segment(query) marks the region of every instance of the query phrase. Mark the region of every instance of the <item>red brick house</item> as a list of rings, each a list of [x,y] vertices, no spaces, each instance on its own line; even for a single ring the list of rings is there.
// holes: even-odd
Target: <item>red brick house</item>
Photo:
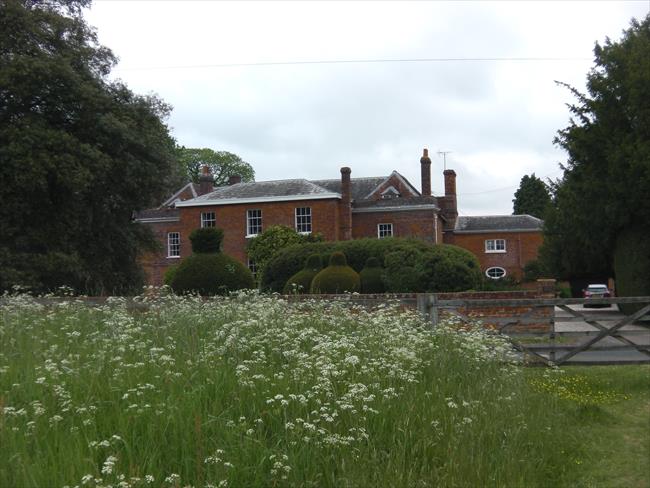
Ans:
[[[214,188],[212,176],[204,171],[198,184],[189,183],[173,195],[158,208],[137,212],[134,219],[151,227],[165,249],[163,253],[143,257],[142,262],[149,284],[160,285],[166,269],[191,253],[189,235],[197,227],[215,226],[224,229],[223,251],[254,269],[254,264],[247,259],[246,246],[248,240],[272,225],[286,225],[304,233],[321,233],[326,240],[344,240],[368,237],[381,238],[393,236],[419,238],[432,243],[453,243],[474,252],[490,277],[512,276],[519,277],[524,263],[535,258],[541,239],[541,221],[528,216],[474,217],[457,217],[456,174],[453,170],[444,170],[445,195],[437,197],[431,194],[431,163],[426,148],[421,159],[421,191],[396,171],[384,177],[351,178],[351,168],[341,168],[341,178],[328,180],[312,180],[298,179],[242,183],[239,177],[231,177],[228,185]]]

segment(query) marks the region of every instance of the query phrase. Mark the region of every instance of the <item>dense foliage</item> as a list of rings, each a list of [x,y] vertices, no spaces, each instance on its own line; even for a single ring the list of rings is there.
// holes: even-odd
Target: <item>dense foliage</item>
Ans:
[[[348,265],[345,254],[341,252],[334,252],[331,256],[327,267],[316,274],[311,283],[310,293],[321,294],[331,294],[352,293],[360,291],[360,278],[358,273]]]
[[[210,254],[198,253],[187,257],[179,264],[171,280],[171,287],[177,293],[198,293],[205,296],[218,295],[223,295],[236,290],[255,288],[253,277],[249,269],[237,260],[223,253]]]
[[[308,243],[293,245],[279,251],[268,263],[262,275],[261,286],[263,290],[281,292],[288,279],[302,268],[305,261],[311,254],[320,254],[324,263],[329,262],[330,255],[337,250],[345,254],[349,265],[358,273],[362,270],[368,258],[373,257],[379,259],[380,263],[384,263],[384,256],[389,250],[404,246],[420,249],[425,249],[431,246],[421,240],[400,238],[386,239],[378,239],[368,238],[346,241]]]
[[[300,294],[309,293],[311,285],[313,279],[322,268],[322,263],[321,256],[317,254],[311,254],[308,258],[303,269],[298,272],[288,279],[282,293],[289,294],[296,293]]]
[[[2,233],[0,244],[0,291],[19,283],[40,292],[66,284],[86,293],[128,292],[141,285],[143,276],[136,262],[139,251],[154,245],[149,233],[131,221],[133,211],[155,205],[176,184],[174,143],[164,122],[171,108],[155,97],[135,95],[122,82],[109,80],[108,75],[116,61],[110,50],[98,44],[96,34],[84,21],[80,11],[90,1],[78,0],[40,2],[24,0],[11,0],[0,3],[0,184],[0,226]]]
[[[560,277],[606,277],[612,275],[617,237],[623,234],[625,229],[650,221],[650,200],[647,194],[650,181],[650,15],[642,21],[634,20],[619,42],[608,40],[595,46],[595,66],[587,76],[587,95],[569,87],[578,102],[569,107],[573,117],[568,127],[560,131],[555,141],[568,152],[563,178],[553,186],[553,204],[545,222],[545,243],[541,252],[546,263]]]
[[[361,282],[361,292],[366,294],[383,293],[385,290],[383,275],[383,270],[378,259],[374,257],[370,257],[366,262],[366,264],[359,274]]]
[[[240,176],[242,182],[252,182],[255,178],[255,172],[251,165],[243,160],[235,154],[225,151],[216,151],[206,148],[193,148],[179,147],[176,151],[177,158],[183,172],[189,180],[198,183],[202,166],[208,166],[214,178],[215,186],[227,185],[230,176]]]
[[[357,272],[361,271],[369,258],[375,258],[385,267],[383,275],[386,291],[395,293],[435,291],[456,291],[476,288],[480,285],[482,278],[478,261],[472,253],[456,246],[446,245],[432,245],[420,240],[399,238],[383,239],[368,239],[295,245],[281,251],[268,264],[262,279],[262,289],[281,291],[290,276],[299,270],[308,255],[316,253],[327,255],[337,251],[344,253],[350,266]]]
[[[247,248],[247,254],[250,259],[255,262],[258,272],[263,274],[267,264],[278,252],[287,247],[295,244],[311,242],[318,242],[322,241],[322,236],[315,234],[304,235],[297,232],[293,228],[282,225],[275,225],[269,227],[260,234],[249,241]],[[308,256],[304,256],[299,265],[293,272],[287,275],[287,278],[300,269]],[[281,291],[286,281],[286,277],[282,284],[276,291]]]
[[[616,275],[616,295],[621,296],[650,296],[650,222],[636,227],[629,227],[618,235],[616,249],[614,255],[614,268]],[[619,304],[620,309],[627,314],[631,314],[643,307],[639,304]]]
[[[521,178],[519,189],[515,192],[513,202],[513,215],[518,215],[527,214],[538,218],[543,219],[545,212],[551,201],[548,187],[544,182],[533,173],[532,175],[526,175]]]
[[[191,243],[193,253],[216,253],[220,252],[223,239],[223,230],[218,228],[210,227],[195,229],[189,236]]]

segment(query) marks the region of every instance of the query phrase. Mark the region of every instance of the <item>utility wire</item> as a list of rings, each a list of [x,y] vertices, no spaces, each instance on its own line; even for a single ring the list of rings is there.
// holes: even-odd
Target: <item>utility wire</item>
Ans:
[[[438,63],[455,62],[558,62],[591,61],[591,58],[581,57],[457,57],[453,58],[411,58],[375,59],[331,60],[278,61],[266,62],[234,63],[200,64],[196,65],[182,65],[139,67],[116,67],[115,70],[128,71],[169,70],[182,69],[232,68],[241,67],[289,66],[304,65],[355,64],[398,63],[429,63],[434,62]]]

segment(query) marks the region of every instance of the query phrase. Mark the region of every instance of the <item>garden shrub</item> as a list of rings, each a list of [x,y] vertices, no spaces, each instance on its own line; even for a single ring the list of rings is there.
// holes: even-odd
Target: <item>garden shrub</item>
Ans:
[[[650,296],[650,238],[650,229],[641,225],[636,227],[632,227],[625,229],[618,235],[614,255],[614,267],[616,282],[616,295],[621,297],[632,296]],[[641,309],[645,304],[619,304],[619,309],[628,316]]]
[[[309,293],[312,281],[315,276],[322,268],[321,256],[318,254],[313,254],[308,257],[304,268],[290,278],[289,279],[286,284],[283,291],[285,294],[298,293],[300,294]]]
[[[315,253],[321,254],[324,263],[328,263],[332,253],[336,251],[342,252],[347,256],[348,265],[358,272],[363,269],[368,258],[373,257],[377,258],[380,263],[384,263],[386,254],[391,251],[404,246],[422,250],[432,247],[432,245],[420,240],[408,238],[400,238],[384,239],[367,238],[347,241],[310,243],[293,245],[279,251],[268,263],[262,274],[261,283],[262,290],[281,292],[288,279],[302,268],[308,256]]]
[[[165,272],[163,278],[163,284],[171,287],[172,282],[175,276],[178,269],[178,265],[173,265],[168,268]]]
[[[194,230],[190,235],[191,246],[194,253],[216,253],[220,252],[223,239],[223,231],[224,230],[212,227],[207,227]]]
[[[430,248],[417,259],[415,267],[418,281],[418,291],[425,292],[457,292],[476,288],[481,283],[482,277],[478,260],[472,253],[457,246],[442,244]]]
[[[385,290],[383,279],[383,270],[378,259],[373,256],[366,261],[366,266],[360,271],[361,291],[363,293],[369,294],[376,293],[383,293]]]
[[[253,276],[248,268],[235,259],[222,253],[211,254],[203,253],[196,253],[186,258],[178,265],[171,282],[172,289],[177,293],[183,293],[194,292],[203,295],[209,295],[226,294],[231,291],[254,288]]]
[[[341,252],[334,252],[330,259],[329,266],[318,273],[313,279],[311,286],[310,293],[334,294],[348,292],[359,292],[360,288],[360,279],[359,275],[354,269],[347,265],[346,255]]]
[[[524,281],[528,282],[535,281],[541,278],[549,277],[550,274],[547,270],[543,263],[540,260],[536,259],[528,262],[523,268],[523,277]]]

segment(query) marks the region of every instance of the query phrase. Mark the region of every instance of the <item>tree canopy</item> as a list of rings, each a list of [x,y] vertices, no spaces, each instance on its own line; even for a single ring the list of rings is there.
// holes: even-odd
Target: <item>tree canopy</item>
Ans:
[[[95,32],[82,18],[81,9],[89,4],[88,0],[68,0],[44,2],[25,0],[3,0],[0,9],[0,198],[0,226],[3,238],[0,243],[0,291],[16,284],[42,291],[66,284],[86,293],[122,293],[140,284],[142,275],[136,262],[137,254],[150,240],[146,231],[131,221],[132,212],[158,203],[170,190],[177,165],[174,155],[175,144],[164,122],[171,108],[155,96],[138,96],[121,83],[107,79],[116,59],[110,50],[98,44]]]
[[[206,165],[210,168],[214,178],[216,186],[226,185],[230,176],[240,176],[242,182],[250,182],[255,180],[255,172],[251,165],[243,160],[235,154],[224,151],[216,151],[206,148],[201,149],[181,147],[177,149],[177,156],[182,169],[191,181],[198,183],[202,166]]]
[[[578,101],[568,106],[572,115],[569,126],[559,132],[555,142],[567,151],[568,157],[562,178],[553,185],[553,204],[545,222],[545,243],[541,252],[545,261],[561,276],[611,276],[613,272],[613,256],[618,236],[626,229],[635,227],[650,236],[650,200],[647,195],[650,184],[650,15],[642,21],[633,20],[629,29],[624,32],[620,41],[611,41],[608,37],[603,44],[595,44],[595,65],[587,75],[587,94],[566,85]]]
[[[544,182],[533,173],[532,175],[526,175],[522,177],[518,190],[515,192],[513,202],[513,215],[518,215],[527,214],[542,219],[547,208],[551,201],[548,188]]]

